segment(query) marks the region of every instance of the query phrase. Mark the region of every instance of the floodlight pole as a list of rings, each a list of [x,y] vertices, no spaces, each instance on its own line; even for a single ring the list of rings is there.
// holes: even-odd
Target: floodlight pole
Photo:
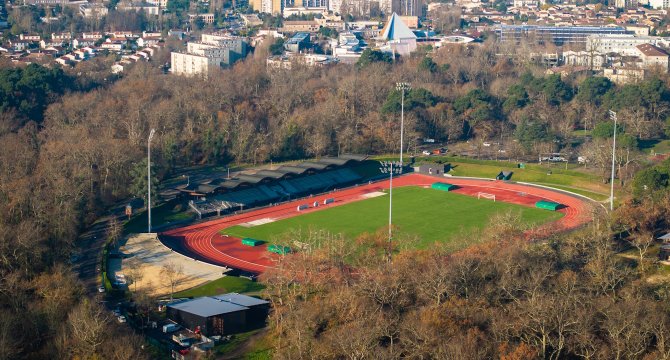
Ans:
[[[614,167],[616,159],[616,121],[617,119],[616,112],[610,110],[610,119],[614,120],[614,131],[612,143],[612,177],[610,180],[610,211],[614,211]]]
[[[403,162],[403,157],[404,135],[404,105],[405,91],[410,89],[410,84],[408,83],[398,82],[400,83],[396,83],[396,90],[401,91],[401,123],[400,146],[400,164],[402,168]]]
[[[148,172],[147,176],[148,186],[148,199],[147,203],[148,215],[148,233],[151,233],[152,228],[151,221],[151,169],[150,164],[151,166],[150,149],[151,141],[155,134],[155,129],[151,129],[148,139],[147,144],[147,168]]]
[[[390,169],[389,174],[390,172],[389,195],[389,215],[388,236],[388,262],[391,262],[392,256],[392,197],[393,175],[393,163],[391,160],[390,165]]]

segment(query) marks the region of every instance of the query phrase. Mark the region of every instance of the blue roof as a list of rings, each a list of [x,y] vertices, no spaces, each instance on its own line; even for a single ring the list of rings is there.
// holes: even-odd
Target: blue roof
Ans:
[[[227,313],[231,313],[246,310],[249,308],[241,305],[234,304],[230,302],[218,300],[213,297],[202,297],[193,299],[181,301],[176,303],[169,304],[166,306],[203,317],[208,317]]]
[[[300,32],[298,33],[297,33],[286,42],[288,44],[292,44],[299,43],[305,40],[305,39],[309,40],[310,34],[306,32]]]
[[[416,39],[417,37],[401,19],[395,12],[390,16],[388,21],[382,30],[381,37],[388,40]]]

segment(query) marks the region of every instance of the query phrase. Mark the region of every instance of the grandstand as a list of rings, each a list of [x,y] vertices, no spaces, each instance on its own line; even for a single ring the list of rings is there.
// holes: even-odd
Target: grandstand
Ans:
[[[176,189],[185,197],[189,198],[189,206],[200,218],[227,213],[267,204],[280,202],[303,196],[320,193],[369,180],[369,175],[365,172],[360,173],[355,170],[366,165],[367,157],[355,155],[343,155],[339,157],[328,157],[317,160],[304,162],[292,165],[286,165],[270,170],[265,169],[250,173],[241,174],[229,179],[221,177],[217,177],[198,183],[194,182]]]

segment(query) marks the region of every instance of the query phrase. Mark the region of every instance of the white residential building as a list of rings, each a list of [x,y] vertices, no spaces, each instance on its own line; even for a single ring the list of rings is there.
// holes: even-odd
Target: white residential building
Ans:
[[[585,67],[591,70],[601,70],[607,62],[607,56],[602,53],[594,51],[566,51],[562,53],[562,60],[563,64],[567,65],[576,66],[580,66]]]
[[[654,9],[666,9],[670,8],[670,0],[649,0],[649,6]]]
[[[238,60],[245,57],[248,51],[246,42],[240,38],[235,38],[225,34],[202,34],[202,41],[198,42],[189,42],[187,45],[187,51],[183,53],[173,52],[171,56],[172,62],[172,73],[177,75],[198,76],[206,76],[216,68],[231,65]]]
[[[210,57],[202,55],[172,52],[171,57],[171,69],[172,73],[177,75],[198,76],[206,77],[210,72],[217,68],[220,68],[220,59],[215,57]]]
[[[661,46],[666,47],[670,45],[670,38],[666,38],[651,36],[638,36],[625,34],[623,35],[618,34],[616,35],[591,35],[587,38],[586,47],[586,51],[596,51],[607,54],[608,53],[616,53],[627,56],[637,56],[639,53],[636,47],[643,44],[650,44],[656,46]]]

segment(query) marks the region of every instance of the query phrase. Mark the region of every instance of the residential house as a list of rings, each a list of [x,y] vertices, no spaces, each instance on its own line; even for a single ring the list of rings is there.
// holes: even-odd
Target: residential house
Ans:
[[[32,34],[20,34],[19,37],[20,40],[34,42],[38,42],[41,40],[41,36],[40,35]]]
[[[52,33],[51,39],[63,42],[69,42],[71,39],[72,41],[72,34],[68,32],[63,32],[65,33]]]
[[[315,21],[287,21],[289,20],[283,22],[283,26],[281,30],[283,32],[317,32],[321,26]]]
[[[212,13],[208,13],[204,14],[189,14],[189,22],[192,24],[199,19],[203,19],[201,20],[206,24],[213,24],[215,19],[215,15]]]
[[[669,57],[668,53],[664,50],[656,46],[649,44],[642,44],[642,45],[635,46],[639,53],[639,57],[641,61],[640,67],[647,69],[655,68],[659,69],[664,72],[668,72],[669,61]]]
[[[100,3],[87,3],[80,5],[79,9],[80,13],[84,18],[88,18],[99,19],[107,15],[108,13],[108,8],[104,4]]]
[[[9,43],[11,47],[14,51],[23,51],[29,48],[30,48],[33,43],[31,41],[19,40],[10,40]]]
[[[104,34],[103,34],[99,32],[85,32],[83,33],[82,34],[81,39],[86,40],[93,40],[93,41],[101,39],[104,37]]]
[[[137,45],[140,47],[149,47],[157,44],[163,39],[159,36],[142,36],[144,37],[140,37],[137,41]]]
[[[74,48],[90,47],[94,46],[97,40],[92,39],[88,39],[79,38],[72,40],[72,44]]]
[[[105,42],[101,44],[100,48],[112,51],[121,51],[123,48],[125,44],[122,42]]]

